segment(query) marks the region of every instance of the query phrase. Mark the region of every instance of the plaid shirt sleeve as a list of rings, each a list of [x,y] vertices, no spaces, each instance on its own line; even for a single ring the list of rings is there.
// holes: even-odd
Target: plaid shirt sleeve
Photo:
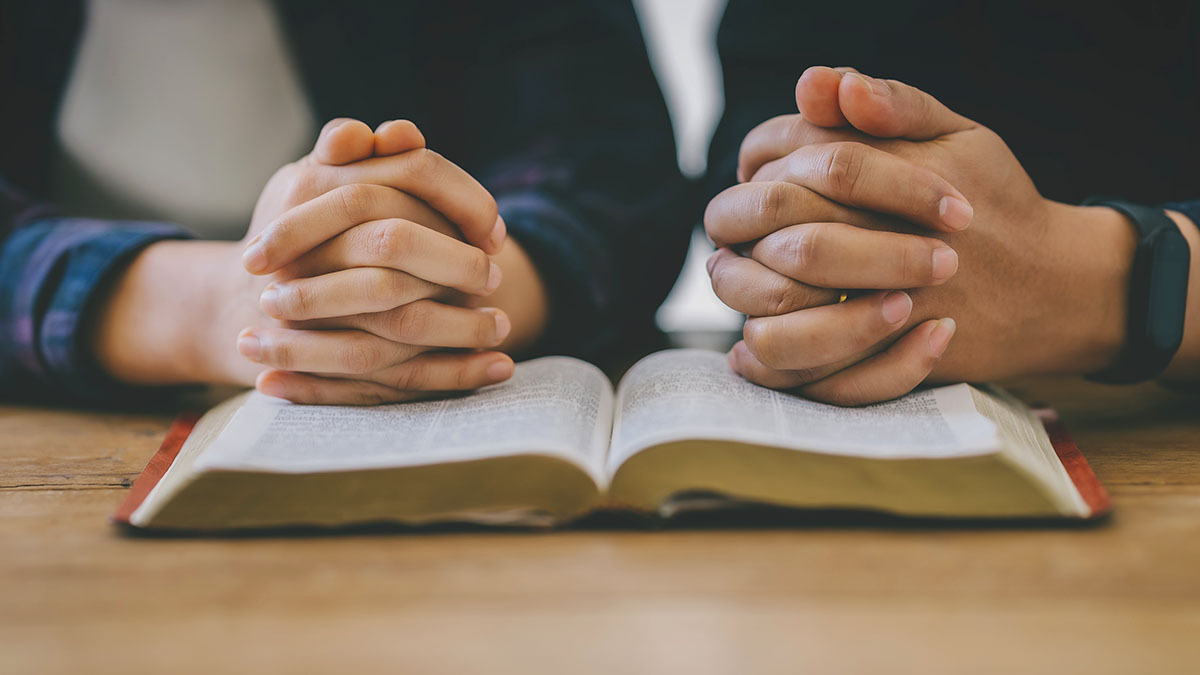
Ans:
[[[48,207],[34,205],[0,178],[0,205],[4,219],[0,221],[0,394],[7,397],[40,395],[100,403],[124,388],[101,371],[89,352],[87,336],[89,313],[108,284],[142,248],[158,240],[187,237],[181,229],[167,224],[97,220],[56,216]]]

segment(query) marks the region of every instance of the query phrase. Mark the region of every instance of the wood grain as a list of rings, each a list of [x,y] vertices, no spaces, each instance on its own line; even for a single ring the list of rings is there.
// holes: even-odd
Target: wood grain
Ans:
[[[1064,380],[1026,380],[1007,385],[1028,401],[1054,404],[1114,499],[1115,515],[1104,526],[1066,529],[1018,525],[987,528],[809,520],[805,526],[636,530],[601,528],[546,533],[454,531],[418,534],[356,532],[333,536],[203,539],[153,539],[122,536],[105,521],[170,424],[171,412],[111,413],[0,406],[0,672],[452,672],[871,672],[905,670],[944,672],[1199,672],[1200,663],[1200,400],[1149,385],[1122,389]]]

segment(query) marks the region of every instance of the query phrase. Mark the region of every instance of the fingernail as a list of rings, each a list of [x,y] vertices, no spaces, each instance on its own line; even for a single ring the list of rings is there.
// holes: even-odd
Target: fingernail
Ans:
[[[502,218],[497,217],[497,221],[489,238],[489,243],[494,250],[499,249],[503,243],[506,237],[506,226]]]
[[[866,88],[870,93],[874,94],[871,84],[866,78],[859,74],[855,73],[846,73],[843,77],[849,78],[853,82],[857,82]]]
[[[954,230],[963,230],[970,224],[973,217],[973,208],[964,200],[948,196],[941,199],[938,206],[940,216],[944,224]]]
[[[260,361],[262,357],[262,347],[259,338],[249,331],[245,331],[238,337],[237,344],[237,350],[244,357],[256,362]]]
[[[486,374],[489,379],[494,382],[498,382],[506,380],[512,376],[514,368],[512,363],[507,360],[500,360],[489,365],[486,370]]]
[[[929,340],[931,350],[935,358],[940,358],[943,354],[956,331],[956,322],[951,318],[943,318],[938,321],[938,325],[934,328],[930,335]]]
[[[263,311],[270,316],[277,318],[281,315],[280,304],[280,298],[281,294],[278,288],[272,283],[265,288],[260,296],[260,306]]]
[[[912,309],[912,301],[909,295],[902,291],[893,291],[884,297],[882,305],[882,316],[889,325],[897,325],[904,322],[908,317]]]
[[[958,265],[958,257],[956,251],[950,247],[942,246],[933,250],[932,255],[932,276],[935,281],[940,282],[950,278],[956,273]]]
[[[484,293],[490,293],[496,290],[499,286],[502,280],[502,272],[500,268],[497,264],[493,263],[490,265],[489,276],[484,289]]]
[[[886,82],[857,73],[851,72],[843,74],[843,77],[849,77],[865,86],[872,95],[883,96],[890,95],[891,91]]]
[[[252,274],[257,274],[266,270],[268,265],[268,261],[261,242],[255,240],[244,252],[242,262],[245,269]]]
[[[706,270],[711,277],[712,271],[719,253],[719,251],[715,251],[706,261]]]
[[[496,309],[490,309],[486,311],[492,313],[495,321],[496,341],[497,343],[501,342],[507,337],[511,330],[511,322],[505,313]]]

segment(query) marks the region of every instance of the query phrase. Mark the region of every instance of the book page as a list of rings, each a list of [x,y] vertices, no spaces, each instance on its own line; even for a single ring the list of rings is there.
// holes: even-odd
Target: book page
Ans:
[[[727,440],[826,453],[885,458],[914,457],[944,457],[993,451],[998,444],[994,425],[975,410],[968,385],[956,385],[912,393],[896,400],[859,408],[843,408],[764,388],[744,380],[730,369],[723,353],[700,350],[668,350],[643,358],[624,376],[617,391],[617,415],[608,465],[610,474],[627,458],[650,445],[683,440]]]
[[[418,465],[514,454],[546,454],[562,457],[584,468],[600,483],[610,436],[613,394],[607,377],[593,365],[565,357],[547,357],[518,364],[511,380],[461,396],[440,400],[364,407],[296,405],[255,392],[198,462],[199,468],[299,472],[340,471]]]

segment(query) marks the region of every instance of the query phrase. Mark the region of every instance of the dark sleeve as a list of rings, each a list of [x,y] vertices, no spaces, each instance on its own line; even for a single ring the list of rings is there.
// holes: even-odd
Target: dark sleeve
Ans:
[[[142,248],[156,241],[187,236],[179,228],[165,224],[105,221],[54,216],[48,208],[31,205],[0,178],[0,199],[7,219],[0,223],[0,395],[25,399],[38,395],[100,403],[128,390],[103,373],[91,355],[88,339],[91,312],[110,282]]]
[[[185,236],[179,228],[163,224],[104,221],[65,217],[45,203],[50,181],[56,113],[83,23],[82,2],[67,0],[61,3],[0,2],[0,126],[9,131],[0,147],[0,396],[25,400],[35,396],[103,402],[128,391],[102,372],[89,353],[87,334],[90,312],[108,284],[142,248],[158,240]]]
[[[551,298],[550,328],[538,352],[595,356],[652,327],[654,314],[678,276],[700,205],[689,201],[689,187],[678,169],[669,115],[651,68],[632,4],[607,0],[565,2],[523,1],[471,3],[472,11],[443,15],[453,3],[425,3],[431,13],[420,22],[423,26],[450,25],[461,30],[460,58],[446,61],[446,45],[428,45],[426,52],[436,56],[417,70],[432,103],[420,123],[432,147],[463,165],[495,195],[511,236],[529,252],[544,280]]]

